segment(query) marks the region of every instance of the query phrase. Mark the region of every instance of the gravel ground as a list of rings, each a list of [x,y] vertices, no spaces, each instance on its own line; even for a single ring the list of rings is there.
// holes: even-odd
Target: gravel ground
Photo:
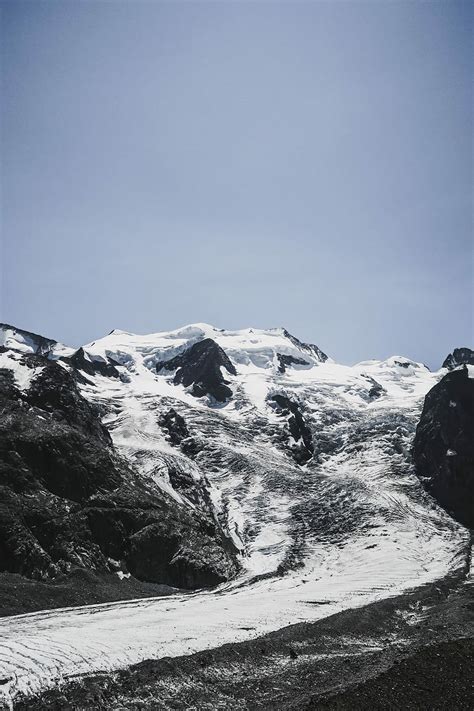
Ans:
[[[365,711],[369,708],[373,711],[405,711],[457,709],[472,709],[474,705],[474,679],[473,675],[474,657],[474,641],[469,638],[425,647],[407,659],[395,664],[387,671],[323,702],[319,700],[311,701],[304,707],[305,710],[336,711]]]
[[[68,575],[51,582],[31,580],[17,574],[9,573],[0,573],[0,617],[22,614],[41,610],[101,603],[110,601],[169,595],[175,593],[177,588],[151,583],[143,582],[133,578],[120,580],[116,574],[101,574],[82,569],[77,569]]]

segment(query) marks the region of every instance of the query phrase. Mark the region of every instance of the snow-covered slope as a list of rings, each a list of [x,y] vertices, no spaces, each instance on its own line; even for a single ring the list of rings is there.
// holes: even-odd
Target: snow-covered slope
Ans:
[[[139,336],[118,330],[83,347],[86,363],[113,366],[114,374],[107,377],[88,365],[79,375],[82,395],[100,406],[116,447],[143,477],[153,479],[165,492],[190,509],[211,501],[217,516],[241,551],[242,575],[213,591],[169,598],[31,615],[0,622],[1,677],[12,679],[9,688],[31,691],[67,675],[111,668],[148,657],[180,654],[252,637],[295,622],[313,619],[433,580],[461,565],[468,534],[439,509],[422,489],[412,469],[410,451],[424,396],[441,375],[398,355],[383,361],[366,361],[350,367],[334,363],[316,346],[303,344],[283,329],[227,331],[196,323],[171,332]],[[208,339],[214,342],[215,369],[189,355],[193,346]],[[220,379],[231,392],[222,402],[203,392],[207,377]],[[178,370],[187,369],[191,385],[185,386]],[[223,367],[219,348],[230,361],[231,367]],[[64,352],[52,348],[52,357],[63,358]],[[72,368],[67,356],[63,367]]]
[[[71,354],[73,350],[56,341],[28,331],[4,323],[0,323],[0,347],[11,349],[25,353],[37,354],[46,356],[56,354],[55,358],[63,354]]]
[[[302,344],[283,329],[224,331],[201,323],[167,333],[139,336],[118,331],[83,347],[89,358],[120,363],[121,379],[93,377],[82,389],[87,398],[104,406],[108,412],[104,419],[118,448],[147,476],[152,476],[169,492],[182,499],[169,483],[168,470],[182,467],[200,481],[205,480],[222,517],[227,517],[229,530],[244,553],[243,565],[255,574],[272,572],[296,555],[295,549],[302,546],[302,533],[294,526],[300,496],[308,510],[333,507],[326,488],[344,488],[348,475],[350,495],[360,517],[373,466],[380,466],[380,456],[394,469],[405,460],[423,396],[437,379],[425,366],[397,356],[383,362],[369,361],[350,367],[334,364],[316,347]],[[195,398],[188,388],[173,383],[175,371],[156,370],[156,365],[170,360],[204,338],[212,338],[226,353],[236,368],[236,376],[224,373],[233,395],[225,404],[215,402],[212,397]],[[310,461],[302,468],[291,457],[292,447],[298,444],[288,431],[288,419],[272,398],[281,394],[297,404],[312,435],[314,451]],[[168,443],[168,433],[157,425],[159,420],[171,407],[183,417],[192,436],[200,442],[198,453],[192,459]],[[363,437],[364,463],[356,466],[346,464],[357,461],[359,438]],[[348,526],[351,510],[341,510],[341,527]],[[281,371],[280,355],[290,356],[294,360]],[[403,452],[394,452],[391,439],[396,439]],[[312,526],[303,534],[307,548]],[[333,493],[337,507],[342,503],[337,493]]]

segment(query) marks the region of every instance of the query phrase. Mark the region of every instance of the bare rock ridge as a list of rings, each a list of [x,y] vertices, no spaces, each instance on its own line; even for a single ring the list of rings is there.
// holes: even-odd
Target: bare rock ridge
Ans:
[[[442,507],[462,524],[474,529],[474,379],[469,377],[468,368],[460,368],[445,375],[426,395],[421,418],[416,431],[413,454],[417,472],[423,485]]]
[[[287,338],[299,349],[307,352],[321,362],[324,362],[328,360],[328,357],[317,345],[304,343],[291,334],[285,329],[283,329],[283,335]]]
[[[452,370],[462,365],[474,365],[474,351],[467,347],[461,347],[459,348],[455,348],[453,352],[449,354],[443,363],[441,367]]]
[[[222,374],[221,368],[225,368],[231,375],[237,375],[235,368],[222,348],[211,338],[206,338],[193,345],[184,352],[168,361],[157,363],[156,368],[158,374],[162,369],[169,370],[176,370],[173,383],[181,384],[186,387],[193,386],[191,392],[197,398],[207,395],[212,395],[218,402],[224,402],[232,396],[232,392]]]

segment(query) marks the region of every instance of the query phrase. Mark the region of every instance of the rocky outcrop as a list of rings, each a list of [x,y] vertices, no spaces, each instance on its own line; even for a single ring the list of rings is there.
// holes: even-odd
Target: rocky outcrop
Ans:
[[[307,352],[321,362],[325,362],[329,357],[316,345],[302,342],[297,338],[291,334],[285,329],[283,329],[283,335],[287,338],[299,349]]]
[[[416,431],[413,454],[417,472],[424,486],[445,509],[462,524],[474,528],[474,379],[470,378],[466,367],[449,373],[429,391],[425,399],[422,415]]]
[[[474,351],[467,347],[463,347],[459,348],[455,348],[453,352],[448,355],[442,365],[442,367],[447,369],[452,370],[462,365],[474,365]]]
[[[160,419],[160,425],[167,431],[170,442],[175,445],[180,445],[182,441],[190,436],[188,428],[184,419],[174,408],[170,408],[167,412],[162,415]]]
[[[110,377],[119,378],[120,374],[116,367],[119,364],[110,358],[106,361],[102,360],[93,360],[86,356],[86,353],[82,347],[75,351],[73,355],[69,357],[64,357],[60,359],[69,364],[75,369],[92,376],[99,374],[105,377]]]
[[[197,454],[200,449],[199,443],[191,436],[184,418],[172,408],[171,408],[159,418],[159,425],[164,429],[171,444],[179,446],[184,453],[191,457]]]
[[[300,358],[295,357],[291,355],[277,353],[276,355],[279,363],[278,370],[282,374],[286,372],[287,366],[297,365],[308,366],[309,364],[308,362]]]
[[[174,384],[181,384],[185,387],[191,387],[191,394],[198,398],[209,394],[220,402],[224,402],[232,396],[232,392],[222,374],[221,367],[233,376],[237,374],[234,366],[222,348],[213,339],[207,338],[196,343],[183,353],[168,361],[158,363],[156,367],[157,373],[164,369],[170,371],[175,369]]]
[[[288,429],[284,435],[284,439],[287,445],[290,449],[293,457],[298,464],[304,464],[313,456],[314,448],[311,432],[306,423],[303,415],[298,404],[287,397],[283,395],[274,395],[271,399],[277,406],[279,414],[287,418]]]
[[[84,399],[77,388],[75,379],[62,364],[26,354],[25,358],[32,366],[43,365],[42,369],[25,391],[16,388],[11,370],[0,369],[0,571],[38,580],[50,580],[73,573],[77,568],[106,573],[119,570],[131,574],[140,580],[187,588],[203,587],[229,579],[238,571],[234,548],[209,512],[190,509],[177,503],[156,486],[144,482],[114,450],[108,431],[101,422],[98,410]]]
[[[370,376],[363,374],[362,376],[367,381],[370,386],[368,391],[367,396],[369,400],[376,399],[387,393],[384,387],[373,378]]]

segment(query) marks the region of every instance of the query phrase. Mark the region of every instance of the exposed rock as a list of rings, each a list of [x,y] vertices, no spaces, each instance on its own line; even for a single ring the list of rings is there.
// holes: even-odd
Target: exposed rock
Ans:
[[[474,528],[474,379],[470,378],[466,367],[449,373],[429,391],[425,399],[422,415],[416,431],[414,446],[414,456],[417,472],[424,486],[448,512],[464,525]]]
[[[168,412],[161,416],[160,420],[160,424],[167,432],[171,443],[175,445],[180,445],[183,440],[184,439],[189,437],[189,431],[186,425],[184,418],[180,415],[172,407]]]
[[[453,352],[449,354],[443,363],[441,367],[451,370],[462,365],[474,365],[474,351],[467,347],[462,347],[460,348],[455,348]]]
[[[413,366],[418,367],[416,364],[414,364],[407,360],[402,361],[398,360],[393,360],[394,364],[399,367],[406,369]]]
[[[191,392],[196,397],[201,397],[205,395],[210,395],[220,402],[224,402],[232,396],[232,392],[222,374],[221,368],[225,368],[232,376],[237,374],[234,366],[222,348],[209,337],[196,343],[184,352],[168,361],[158,363],[156,367],[157,372],[163,369],[176,371],[174,378],[174,384],[181,384],[187,387],[193,386]]]
[[[367,380],[370,385],[370,388],[368,392],[368,399],[376,399],[386,393],[385,388],[373,378],[367,375],[362,376]]]
[[[88,434],[92,435],[107,444],[111,445],[111,438],[105,426],[101,423],[97,407],[87,401],[80,393],[72,375],[65,368],[53,361],[46,361],[42,359],[35,359],[30,356],[24,356],[25,360],[43,364],[44,368],[38,376],[33,380],[29,389],[24,396],[28,403],[54,416],[57,421],[62,421],[75,428]]]
[[[314,449],[311,432],[305,421],[298,404],[287,397],[283,395],[275,395],[271,398],[277,405],[281,415],[287,416],[288,428],[287,440],[291,437],[294,441],[289,445],[293,456],[298,464],[303,464],[313,457]]]
[[[172,444],[180,447],[184,454],[193,457],[200,451],[201,447],[194,437],[191,437],[184,418],[171,407],[170,410],[160,417],[159,424],[168,434],[169,439]]]
[[[286,366],[299,365],[308,366],[309,364],[308,362],[302,359],[289,355],[277,353],[277,358],[279,362],[279,367],[278,369],[280,373],[286,373]]]
[[[214,538],[216,532],[214,524],[204,520],[198,521],[192,530],[184,517],[182,522],[178,519],[171,520],[162,518],[141,529],[130,538],[129,570],[137,578],[190,589],[215,585],[228,579],[237,569],[229,564],[229,553],[231,546],[219,548]]]
[[[291,334],[285,329],[283,331],[285,337],[287,337],[296,347],[309,353],[319,361],[324,362],[328,359],[328,356],[317,346],[313,344],[308,344],[302,342]]]
[[[72,367],[93,376],[99,374],[108,377],[120,378],[120,374],[116,367],[118,363],[110,358],[106,361],[100,360],[93,360],[88,358],[83,348],[81,346],[72,356],[60,358],[65,362],[69,363]]]
[[[188,509],[169,498],[158,488],[143,482],[115,452],[108,431],[101,423],[97,409],[86,401],[79,392],[73,377],[60,363],[25,355],[35,366],[40,362],[45,366],[26,391],[17,390],[10,370],[0,370],[0,404],[2,412],[0,423],[0,570],[40,580],[50,580],[79,568],[105,573],[121,568],[132,573],[137,579],[181,587],[196,588],[230,579],[237,570],[235,550],[209,512]]]

